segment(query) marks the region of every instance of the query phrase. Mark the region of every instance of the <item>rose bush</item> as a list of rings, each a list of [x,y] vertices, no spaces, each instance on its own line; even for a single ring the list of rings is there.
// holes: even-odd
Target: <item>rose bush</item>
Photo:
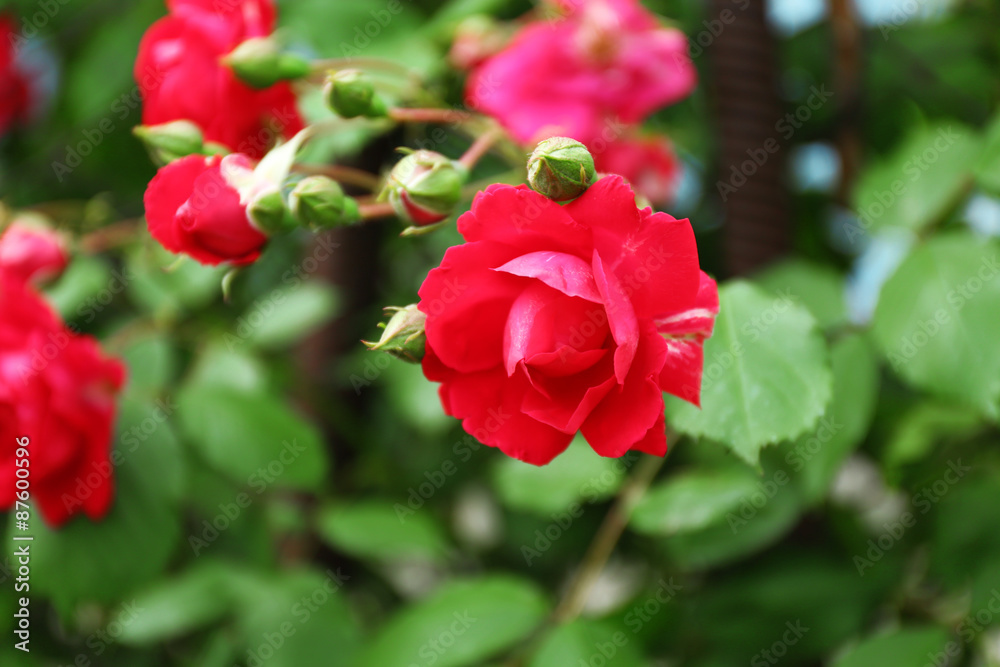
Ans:
[[[448,249],[440,266],[431,271],[420,290],[420,310],[427,314],[424,371],[428,378],[442,383],[439,392],[446,413],[463,420],[464,429],[482,442],[529,463],[544,465],[564,450],[578,430],[602,456],[617,457],[632,449],[659,455],[666,454],[663,390],[698,404],[702,362],[702,342],[710,335],[718,303],[715,282],[700,271],[694,236],[688,221],[636,207],[633,191],[617,176],[602,179],[565,208],[523,186],[494,185],[481,192],[457,224],[467,243]]]

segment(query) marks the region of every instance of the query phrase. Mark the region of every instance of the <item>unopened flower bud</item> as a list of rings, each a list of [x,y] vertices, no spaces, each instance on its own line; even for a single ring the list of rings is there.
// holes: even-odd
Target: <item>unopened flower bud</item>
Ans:
[[[254,196],[247,209],[247,214],[254,226],[267,235],[288,231],[295,227],[281,193],[278,189],[267,189]]]
[[[361,341],[371,350],[380,350],[400,359],[418,364],[424,356],[426,342],[425,329],[426,315],[418,309],[415,303],[402,308],[389,307],[384,310],[394,313],[388,323],[378,325],[384,329],[380,340],[376,343]]]
[[[387,181],[386,190],[389,201],[400,218],[414,226],[421,227],[439,222],[450,216],[461,197],[461,190],[468,174],[462,165],[436,152],[420,150],[406,156],[394,167]]]
[[[336,181],[321,175],[314,175],[301,180],[292,191],[289,197],[289,207],[293,215],[301,224],[319,228],[329,228],[353,223],[359,219],[357,203],[351,198],[345,196],[341,187]]]
[[[534,190],[555,201],[564,201],[578,197],[587,189],[595,177],[595,169],[593,157],[582,143],[566,137],[553,137],[538,144],[528,161],[528,182]]]
[[[276,41],[271,37],[254,37],[244,41],[225,57],[224,61],[243,82],[257,89],[265,89],[281,81],[305,77],[311,70],[311,64],[300,56],[282,51]]]
[[[193,122],[186,120],[177,120],[157,125],[147,126],[138,126],[133,129],[133,133],[143,142],[154,162],[161,166],[188,155],[202,153],[204,146],[202,130]]]
[[[375,90],[373,81],[365,74],[358,70],[347,69],[331,73],[327,78],[324,87],[324,97],[330,109],[343,118],[353,118],[361,116],[372,118],[383,117],[387,114],[387,106]]]

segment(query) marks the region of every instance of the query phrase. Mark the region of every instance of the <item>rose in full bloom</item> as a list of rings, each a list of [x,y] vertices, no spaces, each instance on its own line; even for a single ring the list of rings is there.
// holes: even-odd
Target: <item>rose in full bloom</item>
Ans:
[[[703,361],[701,344],[711,333],[719,303],[715,283],[701,271],[691,223],[636,206],[633,192],[618,175],[602,178],[578,198],[563,207],[524,186],[495,185],[480,193],[457,225],[467,243],[448,249],[439,267],[431,271],[420,289],[419,309],[426,314],[426,351],[422,366],[428,379],[442,383],[439,392],[446,413],[462,420],[465,430],[482,442],[529,463],[544,465],[565,449],[579,430],[598,454],[616,458],[633,449],[662,456],[666,451],[663,391],[698,405]]]
[[[16,280],[23,282],[39,282],[51,279],[59,275],[68,264],[68,254],[64,239],[56,232],[45,227],[16,220],[0,236],[0,272]]]
[[[56,527],[81,510],[94,520],[108,512],[114,494],[110,454],[117,395],[125,380],[125,368],[120,362],[104,357],[94,339],[73,334],[28,285],[0,274],[0,509],[11,507],[17,498],[15,453],[18,438],[29,437],[30,496],[46,522]]]
[[[595,151],[594,156],[597,170],[602,173],[617,174],[623,176],[639,194],[657,206],[662,206],[672,202],[681,177],[681,165],[672,148],[671,143],[666,137],[653,136],[640,138],[628,138],[607,142],[601,151]]]
[[[248,212],[249,200],[253,193],[244,187],[254,181],[253,162],[246,155],[232,154],[224,157],[191,155],[166,165],[159,170],[148,186],[144,198],[148,228],[153,237],[171,252],[186,254],[203,264],[216,265],[223,263],[242,265],[255,262],[268,238],[251,220]]]
[[[4,134],[14,122],[25,120],[32,105],[32,90],[29,84],[30,80],[20,65],[15,49],[17,30],[14,21],[6,15],[0,15],[0,135]]]
[[[167,0],[169,14],[152,25],[142,39],[134,71],[143,99],[143,125],[156,125],[176,120],[190,120],[200,126],[206,140],[220,143],[235,151],[260,158],[279,136],[291,137],[304,127],[293,93],[288,83],[280,83],[264,90],[255,90],[242,82],[219,60],[246,39],[271,34],[275,24],[275,10],[271,0]]]
[[[686,39],[682,32],[664,27],[635,0],[591,0],[570,4],[568,16],[554,22],[541,20],[528,23],[507,48],[488,60],[471,74],[466,92],[469,106],[497,118],[520,142],[533,143],[553,135],[569,136],[595,149],[595,143],[616,136],[620,125],[638,123],[652,112],[687,96],[696,84],[696,74],[688,55]]]

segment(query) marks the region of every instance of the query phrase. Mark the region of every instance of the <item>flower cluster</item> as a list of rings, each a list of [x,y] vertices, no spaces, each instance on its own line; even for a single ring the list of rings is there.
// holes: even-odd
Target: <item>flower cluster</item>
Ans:
[[[638,135],[637,127],[649,114],[688,95],[696,84],[696,74],[688,54],[687,38],[680,31],[665,27],[636,0],[581,0],[557,2],[558,17],[529,19],[505,48],[475,64],[466,87],[469,106],[494,116],[522,143],[530,144],[558,134],[583,142],[593,153],[598,171],[623,175],[649,200],[659,204],[670,201],[678,183],[678,163],[666,138],[645,139]]]
[[[116,409],[116,397],[125,380],[125,366],[104,356],[94,338],[74,334],[35,290],[36,283],[58,275],[67,264],[65,243],[52,231],[15,220],[0,237],[0,508],[6,508],[27,497],[18,495],[15,456],[17,439],[27,437],[31,440],[30,495],[48,524],[58,527],[81,509],[92,519],[100,518],[109,510],[113,497],[113,479],[110,473],[111,437]],[[107,471],[89,493],[77,496],[77,487],[86,476],[101,470]]]
[[[133,74],[143,97],[143,124],[156,125],[177,120],[189,120],[200,127],[207,141],[220,144],[231,151],[244,153],[253,158],[260,158],[274,143],[277,138],[294,136],[303,126],[294,95],[288,83],[278,83],[263,90],[257,90],[240,80],[221,60],[247,39],[269,35],[274,29],[276,14],[271,0],[168,0],[169,15],[154,23],[142,38]]]

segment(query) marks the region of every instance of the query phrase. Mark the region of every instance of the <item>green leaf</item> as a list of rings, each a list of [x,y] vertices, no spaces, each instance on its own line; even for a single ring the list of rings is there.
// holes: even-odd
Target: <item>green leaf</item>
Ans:
[[[283,291],[275,290],[253,304],[234,325],[236,336],[260,347],[271,348],[287,345],[301,339],[314,331],[321,325],[335,315],[336,302],[335,293],[332,288],[316,283],[304,283],[296,288]]]
[[[58,281],[46,291],[47,300],[65,320],[80,318],[80,324],[90,324],[104,308],[108,306],[116,296],[116,291],[124,289],[119,273],[113,273],[106,263],[100,259],[79,254],[72,261]]]
[[[171,254],[158,245],[151,242],[143,247],[136,248],[126,257],[126,270],[122,273],[128,281],[128,294],[136,303],[158,317],[173,318],[192,309],[199,309],[207,305],[221,294],[221,280],[226,271],[225,267],[207,267],[187,258],[174,265],[179,257]]]
[[[621,484],[626,470],[622,460],[599,457],[581,436],[577,436],[566,451],[546,466],[530,466],[514,459],[506,458],[497,461],[493,475],[494,485],[500,497],[506,505],[514,509],[546,516],[565,510],[574,503],[593,503],[613,496]]]
[[[189,385],[180,395],[179,415],[181,426],[187,437],[206,461],[238,482],[261,490],[272,485],[280,488],[313,489],[318,487],[326,475],[328,464],[323,442],[317,429],[285,406],[279,399],[262,394],[243,392],[229,387],[214,385]]]
[[[559,626],[546,637],[528,665],[530,667],[550,667],[558,665],[574,666],[599,664],[608,667],[642,667],[649,665],[642,655],[633,634],[624,631],[610,624],[592,620],[578,619],[568,624]]]
[[[928,662],[929,657],[943,652],[952,641],[949,633],[942,629],[934,627],[922,627],[920,628],[904,628],[864,640],[833,663],[833,667],[871,667],[875,665],[893,665],[893,667],[924,667]]]
[[[388,665],[434,664],[438,667],[463,667],[479,663],[528,636],[544,618],[548,611],[548,604],[535,586],[523,580],[507,576],[493,576],[486,578],[453,582],[447,584],[427,598],[404,609],[391,619],[373,639],[360,664],[366,667],[384,667]]]
[[[414,513],[408,510],[398,515],[394,506],[387,502],[372,501],[348,506],[328,506],[321,514],[318,522],[320,535],[333,547],[360,558],[389,561],[410,558],[421,558],[431,560],[442,560],[448,550],[448,545],[438,525],[425,513]]]
[[[230,612],[234,605],[230,588],[228,567],[220,562],[195,563],[179,574],[162,581],[138,595],[134,601],[134,607],[141,610],[130,622],[124,623],[118,640],[125,645],[152,645],[180,637],[220,620]]]
[[[977,466],[972,459],[956,458],[945,465],[932,484],[922,487],[914,499],[914,506],[919,516],[935,510],[933,517],[933,537],[930,547],[930,572],[951,589],[963,588],[980,573],[996,563],[1000,549],[1000,531],[997,531],[995,514],[982,511],[986,507],[992,507],[1000,493],[1000,477],[996,473],[971,476],[970,471]],[[942,480],[948,485],[941,487]]]
[[[821,328],[826,329],[845,322],[847,318],[847,313],[844,295],[844,278],[837,271],[825,266],[797,259],[793,259],[781,263],[767,270],[756,277],[756,283],[776,296],[789,298],[806,306],[813,315]]]
[[[972,181],[972,167],[981,152],[978,138],[966,128],[957,123],[915,129],[891,155],[862,173],[855,188],[855,209],[861,221],[862,228],[869,232],[888,227],[899,227],[918,231],[941,220],[967,194]]]
[[[920,402],[898,418],[883,454],[883,459],[887,468],[892,469],[920,460],[929,455],[936,443],[944,438],[964,439],[970,437],[983,426],[983,419],[979,412],[970,407],[930,400]]]
[[[177,355],[172,343],[167,337],[159,334],[151,334],[130,340],[122,355],[128,367],[128,383],[130,391],[141,391],[149,393],[158,393],[173,380],[177,366]]]
[[[827,364],[827,349],[813,318],[805,308],[785,298],[773,298],[759,287],[744,281],[735,281],[720,288],[720,311],[713,336],[705,343],[701,409],[672,397],[667,400],[668,423],[681,432],[694,436],[703,436],[723,443],[751,465],[757,465],[762,446],[796,437],[811,427],[825,410],[831,394],[831,374]]]
[[[878,396],[879,372],[877,360],[871,345],[863,335],[853,334],[840,339],[831,347],[831,364],[833,375],[833,397],[826,412],[812,431],[798,438],[790,447],[784,458],[790,472],[800,474],[800,483],[807,498],[814,502],[824,498],[843,463],[864,437],[873,417]]]
[[[322,573],[309,571],[287,573],[265,578],[255,573],[234,572],[234,594],[237,600],[238,624],[245,648],[241,656],[247,665],[265,664],[269,667],[302,667],[308,665],[322,665],[330,667],[356,667],[362,632],[342,592],[348,577],[338,571],[328,570]]]
[[[975,407],[994,420],[1000,417],[1000,347],[996,343],[996,330],[1000,306],[1000,242],[979,240],[965,232],[938,236],[921,245],[906,259],[883,289],[874,318],[873,328],[876,339],[895,372],[913,385],[942,397],[961,401]]]
[[[742,467],[713,470],[709,469],[697,469],[674,475],[649,490],[634,509],[630,523],[634,530],[645,533],[664,535],[695,531],[725,520],[726,514],[738,510],[741,502],[755,493],[761,480],[749,468]]]
[[[267,370],[259,359],[234,347],[230,347],[219,341],[213,341],[201,351],[188,382],[191,386],[215,386],[226,387],[246,393],[263,393],[267,387]]]

